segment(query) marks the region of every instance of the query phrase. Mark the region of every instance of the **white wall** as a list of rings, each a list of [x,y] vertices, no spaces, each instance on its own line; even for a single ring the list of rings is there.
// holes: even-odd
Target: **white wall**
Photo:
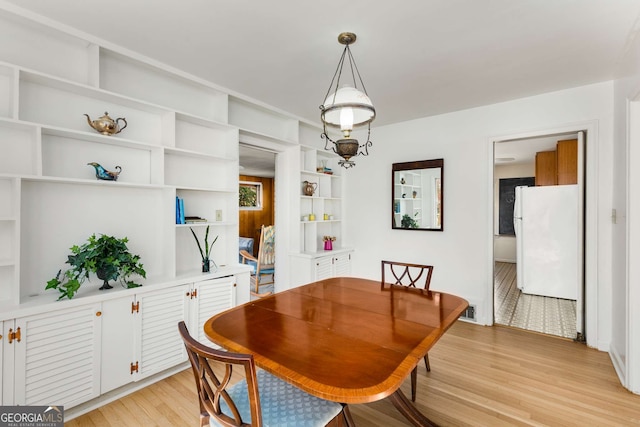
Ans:
[[[610,352],[617,372],[625,386],[636,393],[640,393],[640,317],[635,307],[640,298],[640,267],[637,260],[640,256],[640,230],[638,226],[640,222],[640,175],[637,169],[640,162],[638,127],[629,140],[628,133],[632,120],[637,126],[640,119],[640,62],[640,37],[637,30],[635,39],[629,41],[626,47],[625,55],[621,61],[614,87],[614,165],[613,207],[617,213],[617,220],[612,233],[612,255],[613,259],[612,290],[612,334]]]
[[[492,324],[491,301],[487,301],[492,288],[491,262],[493,242],[492,224],[493,196],[492,176],[493,162],[490,142],[502,135],[510,135],[565,126],[572,123],[594,121],[597,130],[589,141],[598,145],[594,148],[597,179],[594,183],[600,207],[597,212],[597,242],[590,243],[598,245],[597,270],[597,330],[590,331],[597,339],[597,348],[606,349],[610,338],[611,300],[610,213],[612,178],[612,147],[613,82],[597,84],[376,128],[372,130],[373,146],[368,157],[356,157],[357,166],[348,172],[349,184],[346,194],[348,215],[347,226],[357,251],[352,270],[355,275],[379,279],[380,259],[426,262],[435,265],[431,288],[458,294],[477,305],[479,322]],[[444,158],[443,198],[444,232],[392,230],[390,226],[391,163],[397,162]],[[384,116],[384,109],[378,109],[379,116]]]
[[[504,178],[535,177],[535,163],[531,162],[526,164],[504,165],[496,165],[494,169],[494,259],[497,261],[516,263],[516,240],[515,236],[505,235],[498,235],[498,228],[499,204],[499,180]]]

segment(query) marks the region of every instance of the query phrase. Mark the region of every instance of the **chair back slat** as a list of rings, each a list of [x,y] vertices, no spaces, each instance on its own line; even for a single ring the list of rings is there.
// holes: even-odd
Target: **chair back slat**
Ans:
[[[424,289],[429,290],[434,266],[430,265],[388,261],[382,260],[381,265],[382,272],[381,277],[382,283],[391,283],[391,284]]]
[[[262,426],[262,419],[256,373],[256,367],[252,355],[233,353],[213,349],[198,342],[190,335],[183,320],[178,325],[180,334],[183,340],[194,375],[200,403],[200,426],[209,426],[209,417],[214,417],[218,423],[224,426],[235,427]],[[243,420],[236,404],[226,391],[231,384],[234,370],[234,366],[244,370],[250,407],[250,420]],[[223,400],[231,414],[224,413],[220,407]],[[224,373],[218,374],[214,368],[215,363],[224,369]]]

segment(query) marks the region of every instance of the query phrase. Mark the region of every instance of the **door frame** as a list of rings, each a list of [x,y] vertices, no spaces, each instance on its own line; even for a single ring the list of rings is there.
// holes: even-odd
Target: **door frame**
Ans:
[[[598,348],[598,326],[599,322],[598,297],[598,258],[597,254],[598,240],[597,212],[598,200],[598,135],[598,121],[589,121],[573,123],[540,129],[494,136],[487,138],[488,190],[488,234],[487,238],[488,252],[487,267],[488,275],[485,296],[488,308],[484,324],[494,325],[494,214],[494,143],[511,140],[526,139],[562,134],[576,133],[581,131],[585,133],[585,174],[584,205],[585,209],[584,224],[584,319],[584,334],[588,346]]]

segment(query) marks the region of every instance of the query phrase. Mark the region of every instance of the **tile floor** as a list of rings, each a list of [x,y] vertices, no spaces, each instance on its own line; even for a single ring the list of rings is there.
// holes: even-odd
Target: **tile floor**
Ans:
[[[516,271],[515,264],[500,262],[496,262],[494,272],[494,299],[495,323],[572,339],[576,339],[576,301],[524,294],[516,287]]]

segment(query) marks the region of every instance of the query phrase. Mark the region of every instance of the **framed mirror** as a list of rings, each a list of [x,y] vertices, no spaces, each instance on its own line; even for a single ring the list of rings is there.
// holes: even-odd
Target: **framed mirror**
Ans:
[[[392,164],[392,229],[439,231],[443,231],[443,159],[430,160],[396,163]]]

